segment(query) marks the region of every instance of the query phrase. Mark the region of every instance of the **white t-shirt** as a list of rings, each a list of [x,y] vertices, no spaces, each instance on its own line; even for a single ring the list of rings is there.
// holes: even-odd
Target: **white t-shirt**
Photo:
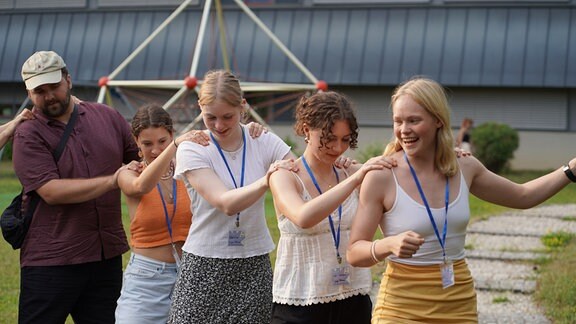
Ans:
[[[243,246],[229,246],[229,231],[236,231],[236,216],[229,216],[209,204],[190,184],[186,179],[185,172],[192,170],[210,168],[217,174],[225,186],[231,190],[235,188],[234,183],[223,159],[214,143],[204,146],[190,142],[184,142],[177,148],[175,178],[184,181],[192,203],[193,220],[183,250],[198,256],[218,258],[244,258],[266,254],[275,249],[266,222],[264,208],[264,196],[251,206],[240,213],[240,229],[246,237],[242,240]],[[289,153],[290,149],[276,134],[266,133],[255,139],[250,137],[247,128],[243,125],[246,138],[246,153],[244,186],[249,185],[265,175],[271,163],[284,158]],[[232,152],[223,151],[236,183],[240,188],[243,145],[238,151]]]

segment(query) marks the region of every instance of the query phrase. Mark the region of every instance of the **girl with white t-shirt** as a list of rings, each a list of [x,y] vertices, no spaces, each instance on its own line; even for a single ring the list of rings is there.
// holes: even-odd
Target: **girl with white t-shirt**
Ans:
[[[191,199],[194,220],[183,248],[183,256],[179,276],[175,287],[169,323],[269,323],[272,303],[272,271],[268,254],[275,248],[267,227],[264,211],[264,194],[268,188],[269,175],[276,170],[280,162],[275,161],[288,159],[293,157],[289,147],[277,135],[266,133],[255,139],[248,136],[246,127],[239,124],[245,103],[237,77],[226,71],[220,70],[206,73],[199,94],[199,104],[211,143],[207,146],[186,142],[178,147],[175,177],[184,181]]]

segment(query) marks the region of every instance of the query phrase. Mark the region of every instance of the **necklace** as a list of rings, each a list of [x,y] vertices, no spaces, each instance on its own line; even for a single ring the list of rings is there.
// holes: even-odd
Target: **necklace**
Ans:
[[[318,182],[320,182],[329,189],[330,189],[334,186],[332,182],[333,181],[326,181],[324,178],[320,177],[316,174],[314,178],[315,181],[321,180]],[[334,169],[333,168],[334,175],[335,173],[335,178],[333,179],[337,179],[338,177],[337,171]],[[311,172],[313,172],[312,168],[311,170],[310,168]],[[337,182],[338,184],[338,179]]]
[[[232,160],[236,160],[238,153],[242,150],[243,146],[243,145],[234,151],[227,151],[223,150]]]
[[[175,166],[173,161],[170,161],[170,165],[168,171],[161,176],[160,179],[163,180],[167,180],[173,178],[175,170]],[[147,167],[149,165],[148,161],[144,159],[144,163]]]
[[[163,175],[162,175],[160,179],[163,180],[172,179],[174,175],[175,167],[174,162],[172,161],[170,161],[170,166],[168,172]]]
[[[163,193],[167,194],[168,197],[170,201],[173,201],[173,194],[172,181],[174,181],[172,178],[170,183],[167,183],[166,179],[159,181],[159,183]]]

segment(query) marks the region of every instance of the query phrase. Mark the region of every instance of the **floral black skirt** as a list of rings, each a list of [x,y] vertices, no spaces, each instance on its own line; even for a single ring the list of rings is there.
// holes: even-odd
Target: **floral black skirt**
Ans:
[[[183,251],[183,257],[177,282],[174,289],[169,319],[170,324],[189,323],[244,323],[249,324],[270,323],[272,303],[272,271],[269,256],[265,255],[247,258],[225,259],[201,257]]]

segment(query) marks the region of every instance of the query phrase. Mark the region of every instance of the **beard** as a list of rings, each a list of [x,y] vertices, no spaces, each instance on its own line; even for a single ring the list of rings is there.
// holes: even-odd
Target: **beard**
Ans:
[[[57,118],[64,115],[68,110],[69,105],[71,100],[71,93],[68,88],[66,95],[66,99],[60,101],[56,100],[50,103],[46,103],[43,107],[40,108],[44,115],[50,118]]]

